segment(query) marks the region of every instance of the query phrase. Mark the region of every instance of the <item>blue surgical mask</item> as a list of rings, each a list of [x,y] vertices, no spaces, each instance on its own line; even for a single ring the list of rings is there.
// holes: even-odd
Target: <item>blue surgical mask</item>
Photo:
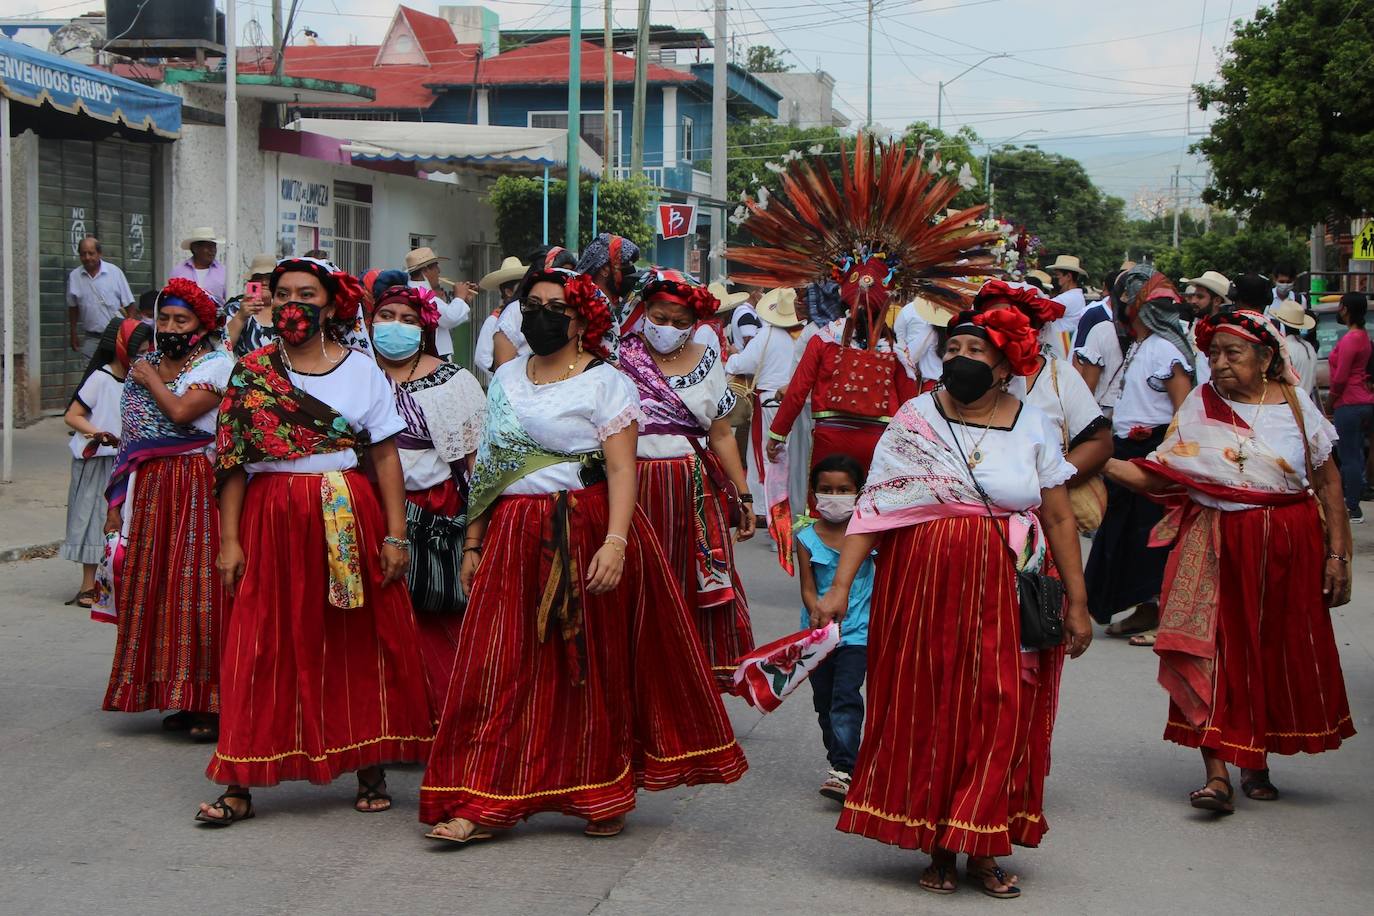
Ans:
[[[402,360],[414,355],[420,348],[422,332],[420,326],[399,322],[374,323],[372,330],[372,340],[379,353],[387,359]]]

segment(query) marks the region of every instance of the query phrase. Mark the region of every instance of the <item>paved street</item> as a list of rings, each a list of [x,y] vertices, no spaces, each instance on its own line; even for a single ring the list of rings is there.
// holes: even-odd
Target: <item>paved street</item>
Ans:
[[[739,784],[645,795],[621,839],[583,839],[578,822],[546,815],[493,842],[469,848],[441,847],[424,840],[415,816],[419,770],[393,771],[389,781],[398,801],[391,814],[363,815],[351,811],[352,779],[326,788],[295,784],[258,793],[259,818],[216,833],[192,824],[196,803],[216,794],[203,775],[208,750],[160,732],[158,716],[103,713],[99,710],[115,631],[60,603],[75,590],[74,565],[51,559],[0,564],[0,884],[0,911],[15,914],[225,912],[251,914],[383,913],[596,914],[603,916],[747,913],[802,914],[1006,911],[1057,913],[1345,913],[1369,910],[1367,849],[1374,809],[1374,624],[1368,611],[1374,598],[1374,532],[1360,530],[1364,554],[1356,563],[1356,604],[1335,615],[1359,735],[1338,752],[1317,758],[1278,759],[1273,772],[1284,799],[1271,805],[1240,800],[1237,815],[1219,822],[1186,806],[1186,792],[1202,782],[1198,755],[1160,741],[1165,705],[1151,652],[1101,638],[1066,674],[1047,809],[1053,826],[1044,846],[1013,857],[1026,895],[1017,903],[994,903],[967,886],[952,898],[934,898],[916,889],[924,857],[835,832],[836,808],[816,794],[825,763],[806,687],[767,718],[728,700],[752,769]],[[742,550],[760,641],[796,628],[795,591],[758,544]]]

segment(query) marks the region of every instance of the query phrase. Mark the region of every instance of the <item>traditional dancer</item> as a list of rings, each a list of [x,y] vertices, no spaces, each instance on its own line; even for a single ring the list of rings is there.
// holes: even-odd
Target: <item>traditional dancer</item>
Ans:
[[[740,540],[747,540],[754,532],[753,504],[727,416],[736,400],[727,384],[720,351],[691,340],[693,326],[717,313],[717,298],[680,271],[650,267],[639,293],[645,316],[639,327],[621,341],[620,368],[635,383],[644,413],[637,442],[639,504],[656,532],[690,609],[720,690],[728,690],[737,660],[755,647],[746,598],[735,566],[731,527],[737,528]]]
[[[219,545],[218,516],[213,494],[213,469],[205,453],[214,440],[215,413],[234,365],[231,356],[213,346],[212,336],[217,327],[217,306],[211,296],[189,279],[171,279],[159,297],[155,351],[133,363],[120,401],[123,438],[108,490],[107,532],[119,531],[126,544],[115,596],[118,632],[114,662],[103,709],[131,712],[153,709],[181,711],[163,721],[168,730],[187,731],[194,740],[214,740],[216,715],[220,710],[220,665],[225,599],[213,566]]]
[[[610,303],[589,278],[569,270],[532,270],[522,285],[523,334],[535,355],[510,361],[497,370],[489,390],[487,421],[475,466],[463,573],[472,586],[443,717],[422,785],[420,819],[435,825],[430,838],[461,843],[478,840],[543,810],[586,819],[588,836],[615,836],[635,803],[635,789],[738,780],[745,768],[683,598],[646,516],[635,508],[636,423],[644,416],[630,380],[609,364],[605,336],[613,330]]]
[[[248,788],[301,779],[324,785],[343,772],[358,771],[357,811],[376,812],[390,808],[382,764],[425,760],[432,740],[433,721],[414,618],[404,581],[410,549],[407,539],[403,474],[395,437],[405,429],[388,379],[370,356],[339,343],[356,321],[363,294],[360,282],[325,260],[293,258],[280,262],[272,272],[273,325],[279,339],[240,360],[220,411],[217,439],[222,534],[218,567],[234,600],[223,651],[223,707],[219,745],[206,771],[210,779],[229,787],[214,803],[200,805],[197,821],[224,827],[255,815]],[[375,487],[359,465],[364,459],[376,479]]]
[[[410,542],[408,582],[433,697],[445,692],[451,676],[462,612],[466,601],[458,579],[466,517],[467,480],[485,416],[485,393],[472,373],[438,357],[434,341],[440,320],[432,292],[421,288],[398,286],[382,291],[371,318],[371,330],[377,361],[392,382],[397,407],[407,426],[396,438],[405,483],[407,535]]]
[[[1162,444],[1146,458],[1109,464],[1108,473],[1119,483],[1142,492],[1175,497],[1167,529],[1177,535],[1166,572],[1156,653],[1160,656],[1159,680],[1171,697],[1165,739],[1201,750],[1207,781],[1190,795],[1191,806],[1224,814],[1235,810],[1228,764],[1240,767],[1241,789],[1251,800],[1272,801],[1280,796],[1270,777],[1268,755],[1330,751],[1355,734],[1329,611],[1350,601],[1351,534],[1333,451],[1335,430],[1296,383],[1300,380],[1288,362],[1283,334],[1257,311],[1238,310],[1205,317],[1195,329],[1198,348],[1209,354],[1213,377],[1186,398]]]

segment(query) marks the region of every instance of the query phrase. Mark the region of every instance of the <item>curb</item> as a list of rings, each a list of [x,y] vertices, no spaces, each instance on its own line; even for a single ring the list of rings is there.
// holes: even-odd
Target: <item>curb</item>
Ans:
[[[63,542],[59,540],[46,543],[20,547],[0,549],[0,563],[5,563],[33,559],[54,557]]]

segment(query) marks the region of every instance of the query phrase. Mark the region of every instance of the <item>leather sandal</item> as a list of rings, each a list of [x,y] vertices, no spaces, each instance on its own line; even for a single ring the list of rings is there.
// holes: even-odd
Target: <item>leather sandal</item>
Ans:
[[[1257,770],[1242,770],[1241,789],[1248,799],[1263,801],[1276,801],[1279,797],[1279,789],[1271,782],[1268,768]]]
[[[219,816],[211,816],[205,811],[198,811],[194,819],[199,822],[212,827],[227,827],[237,822],[255,817],[255,813],[251,799],[251,793],[244,791],[224,793],[213,803],[209,806],[210,810],[219,812]],[[241,814],[227,803],[228,799],[247,801],[247,808]]]
[[[945,865],[938,865],[932,862],[922,874],[918,887],[924,891],[939,895],[953,895],[957,890],[957,872],[954,867]]]
[[[584,830],[584,835],[590,838],[612,838],[621,834],[625,828],[626,820],[624,814],[610,819],[598,821],[589,820]]]
[[[1229,778],[1215,776],[1208,779],[1204,786],[1190,793],[1190,804],[1195,808],[1211,811],[1220,814],[1233,814],[1235,809],[1233,803],[1234,791]],[[1211,788],[1213,783],[1218,783],[1225,788],[1221,791]]]
[[[384,769],[378,768],[379,774],[375,780],[369,781],[359,774],[357,794],[355,798],[354,809],[361,813],[381,813],[391,810],[392,797],[386,792],[385,781],[386,777]],[[386,803],[384,807],[371,807],[372,803],[381,801]],[[361,806],[366,801],[367,806]]]
[[[492,839],[494,835],[492,831],[475,822],[467,821],[471,826],[466,831],[456,835],[438,832],[438,829],[452,824],[457,821],[466,819],[454,818],[434,825],[434,829],[424,835],[428,838],[436,840],[460,844]]]

